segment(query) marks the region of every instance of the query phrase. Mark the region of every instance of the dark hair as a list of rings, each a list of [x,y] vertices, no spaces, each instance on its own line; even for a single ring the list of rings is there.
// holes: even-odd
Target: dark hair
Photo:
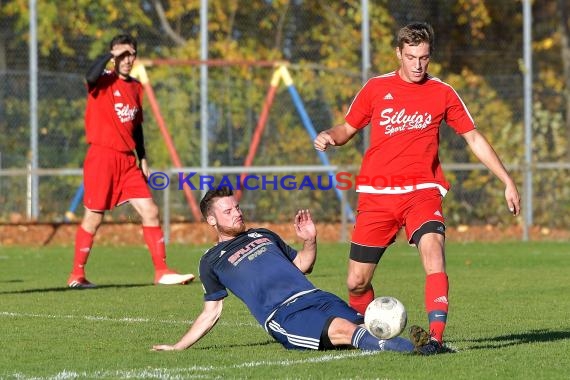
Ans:
[[[233,190],[229,187],[220,187],[208,191],[204,196],[200,202],[200,209],[203,216],[205,219],[209,215],[212,205],[215,200],[219,198],[228,197],[233,195]]]
[[[132,45],[136,51],[137,49],[137,42],[135,38],[128,34],[119,34],[112,39],[110,43],[110,50],[112,50],[115,45],[125,44]]]
[[[405,44],[413,46],[417,46],[422,43],[426,43],[429,44],[430,54],[433,50],[434,38],[434,31],[431,25],[425,22],[415,22],[411,23],[400,29],[397,35],[397,45],[401,52]]]

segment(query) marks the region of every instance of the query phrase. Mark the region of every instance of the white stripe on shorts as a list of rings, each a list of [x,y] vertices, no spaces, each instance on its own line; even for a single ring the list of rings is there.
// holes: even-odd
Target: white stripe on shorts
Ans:
[[[279,334],[286,336],[288,341],[295,346],[302,347],[315,350],[319,349],[320,340],[312,338],[306,337],[290,334],[284,329],[276,322],[272,320],[268,323],[268,327],[273,331]]]

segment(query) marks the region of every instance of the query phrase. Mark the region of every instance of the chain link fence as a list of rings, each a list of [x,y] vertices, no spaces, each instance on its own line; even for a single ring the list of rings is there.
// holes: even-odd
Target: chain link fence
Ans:
[[[454,85],[467,105],[481,130],[489,139],[522,188],[524,132],[523,127],[523,76],[520,68],[522,56],[522,29],[509,24],[514,19],[521,27],[522,9],[519,2],[497,1],[491,9],[494,22],[485,30],[486,38],[474,40],[471,23],[458,24],[455,18],[460,10],[446,12],[444,4],[453,10],[466,2],[442,0],[437,7],[426,1],[370,1],[370,9],[387,9],[387,22],[371,18],[371,25],[382,22],[389,26],[392,36],[401,25],[414,20],[429,20],[436,29],[436,48],[431,68],[435,75]],[[275,19],[283,23],[280,49],[293,83],[279,82],[252,164],[256,167],[275,167],[275,171],[265,171],[264,175],[282,177],[286,174],[279,167],[290,167],[289,173],[300,183],[307,175],[316,184],[319,176],[327,178],[328,171],[303,170],[304,166],[324,165],[312,147],[310,132],[299,113],[305,111],[317,132],[342,121],[343,114],[361,85],[363,75],[359,66],[331,65],[315,60],[315,48],[304,34],[329,20],[325,16],[307,12],[307,1],[289,1],[286,17],[279,19],[274,2],[267,2],[253,14],[239,14],[231,21],[235,40],[255,30],[251,24]],[[86,148],[83,130],[83,117],[86,93],[83,76],[94,56],[92,40],[82,42],[77,38],[69,41],[75,53],[71,55],[55,51],[40,54],[38,72],[39,222],[62,222],[81,214],[81,167]],[[145,135],[147,150],[153,170],[169,173],[172,183],[176,182],[179,173],[187,174],[203,165],[200,155],[200,68],[195,55],[172,54],[179,45],[165,33],[148,33],[138,30],[139,59],[145,66],[159,112],[154,110],[149,98],[145,97]],[[30,195],[30,90],[27,41],[15,27],[15,16],[2,13],[0,20],[0,223],[29,222]],[[241,167],[251,150],[275,72],[279,66],[260,60],[218,60],[213,57],[208,69],[208,167]],[[567,213],[554,211],[568,209],[570,198],[568,151],[563,88],[549,89],[544,78],[535,77],[542,97],[535,107],[533,130],[538,134],[533,142],[536,162],[533,167],[535,223],[550,227],[567,227]],[[461,139],[444,127],[441,133],[442,148],[441,157],[448,179],[454,185],[444,204],[449,224],[513,224],[513,219],[499,211],[505,208],[502,184],[477,164]],[[311,207],[319,220],[337,222],[344,215],[338,193],[308,189],[288,191],[276,191],[244,191],[242,203],[250,219],[261,221],[287,221],[295,208]],[[351,146],[333,150],[328,156],[335,170],[356,173],[365,144],[364,136],[358,136]],[[171,221],[193,220],[183,191],[155,191],[156,203],[166,208]],[[368,77],[395,69],[393,46],[384,42],[372,44],[372,69]],[[183,166],[176,169],[160,128],[159,119],[163,119]],[[129,207],[121,207],[107,214],[108,219],[127,221],[135,219],[135,213]],[[140,6],[159,31],[162,25],[148,2],[142,1]],[[342,2],[344,12],[360,12],[360,1]],[[197,24],[188,32],[192,47],[197,48]],[[354,207],[356,196],[353,191],[346,191],[345,201]],[[541,54],[535,54],[538,69],[544,65]],[[291,88],[298,92],[301,108],[291,94]],[[373,35],[371,39],[389,41],[392,37]],[[549,13],[536,9],[537,17],[546,18]],[[200,189],[191,192],[198,202],[201,195]],[[548,32],[537,30],[537,41]],[[259,32],[260,42],[271,37]],[[218,182],[225,173],[217,172],[214,176]],[[225,175],[232,178],[237,174],[228,169]],[[208,18],[218,17],[211,9]]]

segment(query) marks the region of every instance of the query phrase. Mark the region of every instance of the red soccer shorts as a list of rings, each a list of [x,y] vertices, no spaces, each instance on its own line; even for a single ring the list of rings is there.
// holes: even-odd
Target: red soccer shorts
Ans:
[[[84,180],[84,204],[87,209],[95,211],[101,211],[110,210],[119,205],[135,198],[153,198],[142,172],[138,166],[134,152],[120,152],[106,147],[91,145],[88,150],[83,166]]]
[[[402,194],[375,194],[359,193],[356,221],[352,237],[352,242],[364,246],[385,247],[393,243],[399,230],[404,227],[409,243],[414,233],[426,222],[433,221],[445,222],[442,211],[442,196],[437,188],[429,188]]]

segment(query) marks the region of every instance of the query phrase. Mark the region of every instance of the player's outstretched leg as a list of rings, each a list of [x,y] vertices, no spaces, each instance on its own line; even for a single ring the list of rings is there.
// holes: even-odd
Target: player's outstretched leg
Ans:
[[[400,337],[385,340],[383,339],[379,339],[374,336],[363,327],[358,327],[353,334],[351,341],[352,346],[359,349],[369,351],[385,351],[408,352],[413,352],[415,348],[414,344],[410,340]]]

